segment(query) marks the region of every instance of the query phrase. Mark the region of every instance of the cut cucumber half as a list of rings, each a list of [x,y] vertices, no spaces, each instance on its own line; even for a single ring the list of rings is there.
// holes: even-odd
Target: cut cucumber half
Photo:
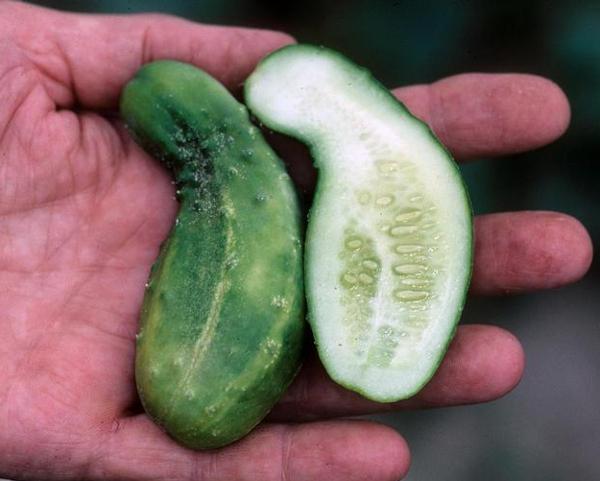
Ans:
[[[251,111],[267,126],[305,142],[320,173],[309,219],[305,255],[306,284],[309,319],[321,359],[330,376],[338,383],[375,401],[388,402],[411,397],[431,379],[453,335],[466,297],[472,266],[472,216],[469,199],[458,169],[452,158],[426,125],[415,117],[365,70],[333,50],[307,45],[295,45],[282,48],[266,57],[245,83],[245,99]]]

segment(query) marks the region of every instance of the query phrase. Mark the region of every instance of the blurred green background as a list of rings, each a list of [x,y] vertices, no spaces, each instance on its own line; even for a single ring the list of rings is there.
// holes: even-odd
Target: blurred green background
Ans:
[[[556,1],[535,0],[494,2],[461,0],[313,1],[172,0],[168,2],[113,0],[55,0],[34,2],[67,10],[101,12],[163,11],[204,22],[271,28],[287,31],[301,41],[323,44],[338,49],[373,71],[389,87],[433,81],[444,76],[469,71],[500,72],[527,72],[550,77],[565,90],[572,104],[572,124],[566,135],[549,147],[493,162],[484,159],[463,166],[476,213],[529,209],[557,210],[576,216],[590,230],[596,246],[600,237],[600,170],[600,0]],[[504,399],[484,405],[452,408],[379,416],[380,420],[396,427],[410,442],[414,460],[408,480],[481,481],[600,480],[600,272],[596,261],[586,279],[573,286],[548,292],[505,298],[470,298],[463,321],[492,323],[512,330],[523,342],[527,356],[527,369],[519,387]]]

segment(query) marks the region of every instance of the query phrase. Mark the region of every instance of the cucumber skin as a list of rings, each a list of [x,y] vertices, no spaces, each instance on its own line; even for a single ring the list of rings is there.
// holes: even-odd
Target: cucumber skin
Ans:
[[[245,82],[244,89],[245,102],[251,112],[269,129],[291,137],[303,143],[308,147],[314,167],[320,170],[308,218],[315,215],[320,204],[327,171],[322,170],[318,160],[318,142],[305,132],[290,127],[261,114],[259,105],[254,105],[250,94],[254,73],[264,68],[273,68],[266,65],[279,60],[284,61],[288,54],[294,55],[304,52],[326,56],[339,63],[341,68],[354,71],[368,82],[393,104],[397,109],[399,114],[409,116],[423,129],[452,165],[456,180],[464,191],[466,208],[473,219],[473,210],[467,187],[458,165],[447,148],[437,137],[428,124],[413,115],[407,107],[399,100],[366,68],[356,64],[340,52],[318,45],[305,43],[287,45],[268,54],[259,62],[254,71]],[[365,390],[360,386],[346,380],[338,375],[333,361],[328,357],[325,343],[321,342],[317,327],[318,320],[315,312],[311,294],[312,290],[309,273],[316,262],[311,256],[311,244],[318,241],[318,233],[312,229],[309,221],[305,236],[305,255],[304,259],[305,285],[307,304],[307,319],[312,331],[319,358],[331,379],[342,387],[355,392],[366,398],[379,403],[389,403],[411,398],[423,389],[432,378],[441,364],[456,333],[466,300],[472,276],[474,257],[474,227],[472,221],[468,237],[468,249],[470,255],[465,266],[467,272],[461,302],[457,307],[450,333],[444,345],[440,347],[439,356],[428,375],[416,388],[399,396],[381,396]]]
[[[152,269],[142,308],[137,344],[135,370],[137,389],[146,412],[178,442],[192,449],[219,448],[246,435],[270,410],[293,379],[300,367],[304,332],[304,307],[300,216],[295,193],[284,166],[249,120],[247,111],[214,78],[192,66],[172,61],[158,61],[143,67],[126,87],[121,98],[122,116],[137,142],[174,172],[180,205],[177,219]]]

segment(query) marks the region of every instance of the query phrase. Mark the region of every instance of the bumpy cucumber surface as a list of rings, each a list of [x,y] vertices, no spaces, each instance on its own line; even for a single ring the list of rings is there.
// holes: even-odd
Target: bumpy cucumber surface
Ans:
[[[320,172],[309,220],[305,256],[306,286],[309,317],[321,359],[331,377],[339,383],[377,401],[392,401],[409,397],[421,389],[434,373],[452,337],[464,303],[470,277],[472,258],[472,216],[468,196],[455,163],[427,126],[416,118],[366,71],[339,54],[328,49],[305,45],[294,45],[276,51],[261,62],[245,85],[246,103],[254,114],[269,127],[297,138],[309,145],[314,161]]]
[[[304,305],[300,221],[296,196],[284,166],[249,120],[246,108],[237,102],[221,84],[204,72],[192,66],[172,61],[159,61],[143,67],[124,89],[121,101],[122,116],[136,140],[150,153],[173,171],[181,210],[152,270],[143,304],[137,344],[135,373],[139,395],[147,413],[173,437],[185,446],[196,449],[215,448],[231,443],[248,433],[268,412],[292,380],[300,365],[304,317]]]

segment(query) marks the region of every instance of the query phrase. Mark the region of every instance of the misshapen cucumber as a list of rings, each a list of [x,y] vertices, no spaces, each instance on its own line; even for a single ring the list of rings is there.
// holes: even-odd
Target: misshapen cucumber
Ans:
[[[246,102],[253,113],[270,128],[293,136],[308,144],[320,173],[308,227],[305,258],[308,313],[321,359],[331,377],[339,383],[377,401],[393,401],[409,397],[418,391],[433,375],[452,337],[464,303],[470,277],[472,256],[472,219],[469,200],[458,170],[450,156],[425,124],[417,119],[365,70],[332,50],[305,45],[285,47],[271,54],[260,63],[245,85]]]
[[[283,165],[250,122],[247,111],[216,80],[197,68],[173,61],[159,61],[143,67],[125,88],[121,101],[122,116],[136,140],[149,152],[174,172],[180,208],[176,222],[161,249],[159,258],[153,267],[143,303],[136,355],[136,384],[146,412],[174,438],[187,447],[200,449],[220,447],[244,436],[265,416],[292,380],[300,365],[303,330],[303,289],[300,220],[295,192]]]

